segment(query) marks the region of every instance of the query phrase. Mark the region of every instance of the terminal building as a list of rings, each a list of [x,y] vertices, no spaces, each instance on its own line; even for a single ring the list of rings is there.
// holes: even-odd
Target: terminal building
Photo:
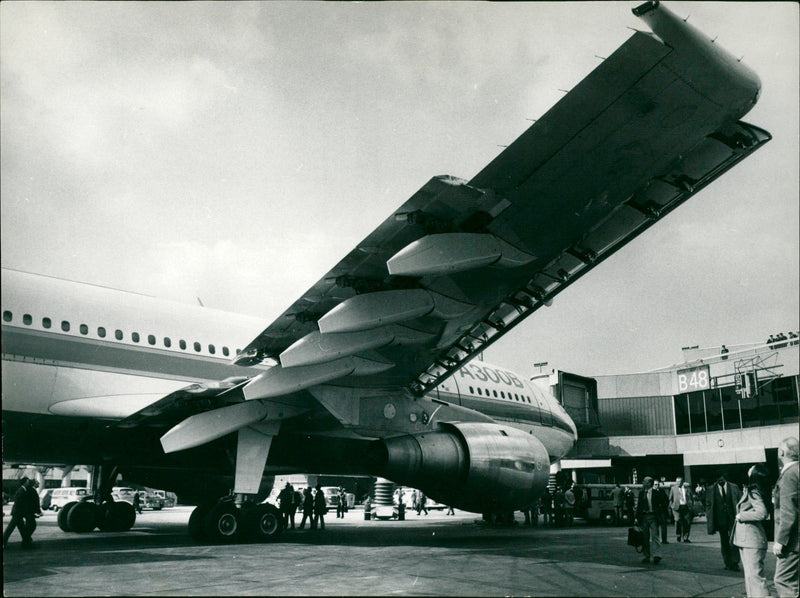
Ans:
[[[536,383],[549,385],[578,427],[579,439],[575,448],[561,463],[561,469],[570,470],[574,481],[585,483],[639,483],[647,475],[668,480],[681,476],[695,484],[714,481],[722,472],[732,481],[743,484],[751,464],[766,463],[777,478],[777,447],[784,438],[798,435],[799,378],[798,339],[795,332],[778,341],[759,344],[683,349],[683,363],[650,372],[618,375],[583,376],[557,371],[532,378]]]

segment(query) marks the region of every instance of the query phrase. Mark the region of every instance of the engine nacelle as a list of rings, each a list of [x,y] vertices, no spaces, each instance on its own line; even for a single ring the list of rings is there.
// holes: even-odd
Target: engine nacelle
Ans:
[[[499,423],[440,423],[440,430],[424,434],[385,439],[375,444],[370,459],[376,474],[400,484],[420,489],[433,499],[460,509],[478,513],[504,512],[522,509],[534,502],[548,484],[549,474],[549,455],[541,442],[533,436],[515,428]]]

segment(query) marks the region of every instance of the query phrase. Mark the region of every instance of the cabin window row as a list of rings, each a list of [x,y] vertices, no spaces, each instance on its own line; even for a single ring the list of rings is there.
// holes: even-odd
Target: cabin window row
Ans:
[[[469,388],[471,394],[477,394],[481,396],[500,398],[522,402],[532,403],[530,396],[515,393],[500,391],[499,393],[495,390],[483,389],[480,387],[475,388],[471,386]]]
[[[49,330],[53,325],[52,319],[43,316],[42,321],[42,327]],[[23,324],[29,326],[33,324],[33,317],[29,314],[23,314],[22,320]],[[150,334],[146,336],[148,345],[155,346],[158,342],[155,335]],[[60,325],[62,331],[67,332],[71,331],[71,325],[69,321],[63,320]],[[81,335],[89,335],[89,326],[85,324],[79,324],[79,331]],[[3,321],[10,322],[14,319],[11,311],[5,310],[3,313]],[[101,326],[97,328],[97,336],[101,338],[106,338],[107,334],[106,328]],[[132,332],[129,336],[134,343],[139,343],[141,339],[139,332]],[[124,340],[124,334],[122,330],[116,329],[113,336],[120,341]],[[177,344],[181,350],[187,350],[188,345],[187,341],[180,339]],[[163,337],[163,345],[168,348],[172,348],[172,341],[170,337]],[[200,342],[193,342],[192,347],[195,352],[201,352],[203,348]],[[226,357],[230,355],[230,349],[226,346],[221,346],[221,353]],[[207,351],[211,354],[216,354],[216,346],[213,344],[208,344]],[[240,353],[241,349],[236,349],[236,354]]]

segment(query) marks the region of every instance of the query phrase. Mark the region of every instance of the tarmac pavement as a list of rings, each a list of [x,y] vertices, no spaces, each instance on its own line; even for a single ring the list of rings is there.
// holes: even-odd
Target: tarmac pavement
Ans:
[[[350,510],[342,520],[332,512],[326,516],[326,530],[286,531],[279,542],[229,545],[197,544],[189,537],[186,526],[192,507],[178,507],[157,512],[144,511],[131,531],[124,533],[63,533],[51,511],[39,518],[34,538],[37,550],[22,551],[16,531],[3,555],[3,596],[194,595],[391,595],[514,596],[745,596],[743,573],[724,570],[717,536],[707,536],[704,522],[694,523],[691,544],[676,543],[671,535],[660,565],[641,564],[641,556],[626,544],[628,528],[587,525],[579,519],[571,529],[524,526],[520,513],[514,527],[489,527],[478,521],[478,515],[457,511],[455,516],[446,516],[443,511],[432,511],[429,516],[408,512],[406,521],[365,521],[361,510]],[[767,552],[767,579],[774,574],[775,557]]]

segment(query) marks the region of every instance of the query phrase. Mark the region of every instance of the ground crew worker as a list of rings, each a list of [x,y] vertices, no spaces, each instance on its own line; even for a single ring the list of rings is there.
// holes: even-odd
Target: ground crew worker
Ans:
[[[3,534],[3,546],[6,547],[14,529],[18,529],[22,539],[21,548],[26,549],[33,548],[32,535],[36,527],[35,516],[41,514],[38,494],[35,490],[39,482],[24,476],[20,480],[21,484],[14,496],[14,502],[11,512],[11,521]]]
[[[324,516],[327,512],[327,507],[325,497],[320,485],[316,485],[316,493],[314,499],[314,524],[311,529],[317,528],[325,530]]]
[[[302,504],[303,514],[299,529],[304,529],[306,520],[308,520],[311,529],[315,529],[316,527],[313,514],[314,500],[311,487],[306,487],[303,492],[303,499]]]

